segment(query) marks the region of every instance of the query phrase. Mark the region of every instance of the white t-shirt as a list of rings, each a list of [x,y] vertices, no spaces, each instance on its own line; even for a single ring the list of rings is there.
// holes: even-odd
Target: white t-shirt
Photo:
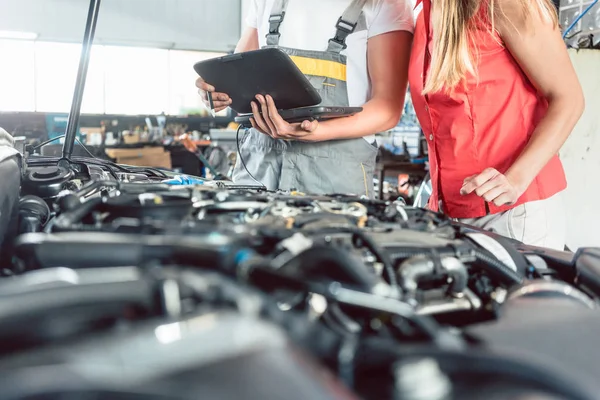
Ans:
[[[404,30],[412,33],[414,29],[413,0],[368,0],[363,9],[365,17],[363,23],[359,23],[356,30],[347,40],[347,49],[341,53],[347,55],[347,83],[350,106],[360,107],[369,101],[371,88],[367,65],[367,42],[369,38],[389,32]],[[329,39],[335,37],[335,25],[352,0],[289,0],[285,17],[280,29],[281,36],[279,46],[304,50],[327,51]],[[275,0],[251,0],[246,23],[249,27],[258,29],[260,47],[266,46],[266,36],[269,30],[268,20]],[[373,136],[365,137],[369,142],[373,142]]]

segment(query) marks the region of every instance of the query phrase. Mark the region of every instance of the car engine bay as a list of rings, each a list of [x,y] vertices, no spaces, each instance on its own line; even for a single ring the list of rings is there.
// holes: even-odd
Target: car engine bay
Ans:
[[[67,398],[190,398],[333,399],[594,399],[600,390],[595,369],[600,283],[598,250],[588,249],[572,254],[532,248],[454,222],[439,214],[393,202],[386,202],[344,195],[312,196],[237,186],[225,181],[203,181],[155,169],[125,166],[91,158],[62,159],[30,155],[27,150],[21,160],[20,192],[14,212],[14,232],[7,231],[0,283],[0,366],[3,381],[0,399]]]
[[[272,192],[260,187],[235,185],[227,180],[211,181],[158,169],[117,164],[96,157],[73,157],[88,67],[101,1],[90,0],[74,94],[64,137],[62,157],[41,156],[37,150],[0,133],[0,383],[0,400],[144,399],[379,400],[597,400],[600,396],[599,349],[600,249],[580,249],[576,254],[532,247],[455,222],[442,215],[398,201],[375,200],[344,194],[313,196],[295,192]]]

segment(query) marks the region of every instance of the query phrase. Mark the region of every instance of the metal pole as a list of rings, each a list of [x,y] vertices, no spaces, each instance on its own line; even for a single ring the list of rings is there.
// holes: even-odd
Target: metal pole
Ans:
[[[62,158],[68,161],[72,155],[78,128],[81,111],[81,107],[89,64],[90,54],[94,38],[101,0],[90,0],[89,8],[85,31],[83,40],[79,67],[74,92],[73,99],[67,125],[62,153]]]

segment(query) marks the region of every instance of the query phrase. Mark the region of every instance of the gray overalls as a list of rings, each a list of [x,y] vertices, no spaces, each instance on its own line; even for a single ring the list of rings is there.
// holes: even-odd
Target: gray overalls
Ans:
[[[294,190],[309,194],[349,194],[373,197],[373,179],[378,145],[369,143],[363,138],[330,141],[314,143],[309,142],[276,140],[251,128],[241,140],[240,153],[253,176],[270,190]],[[347,57],[340,52],[346,48],[346,38],[355,31],[360,19],[364,20],[362,10],[367,0],[353,0],[336,25],[336,36],[329,41],[327,52],[309,51],[279,47],[280,34],[279,29],[283,21],[288,0],[276,0],[269,19],[270,27],[267,37],[267,47],[276,46],[286,52],[319,92],[324,106],[349,106],[346,77]],[[255,184],[243,167],[238,157],[232,178],[236,184]]]

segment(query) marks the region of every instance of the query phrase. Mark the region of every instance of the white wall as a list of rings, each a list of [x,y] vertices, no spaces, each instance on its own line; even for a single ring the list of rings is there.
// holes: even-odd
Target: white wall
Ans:
[[[566,195],[566,209],[568,220],[567,245],[573,250],[585,246],[600,246],[600,50],[582,50],[578,51],[570,50],[570,55],[583,87],[586,100],[586,111],[562,150],[560,155],[566,172],[569,186]]]
[[[102,0],[96,36],[96,44],[124,44],[138,46],[207,51],[228,51],[234,48],[240,35],[240,0]],[[85,0],[0,0],[0,30],[12,30],[38,33],[38,40],[51,41],[81,42],[83,36],[89,1]]]

